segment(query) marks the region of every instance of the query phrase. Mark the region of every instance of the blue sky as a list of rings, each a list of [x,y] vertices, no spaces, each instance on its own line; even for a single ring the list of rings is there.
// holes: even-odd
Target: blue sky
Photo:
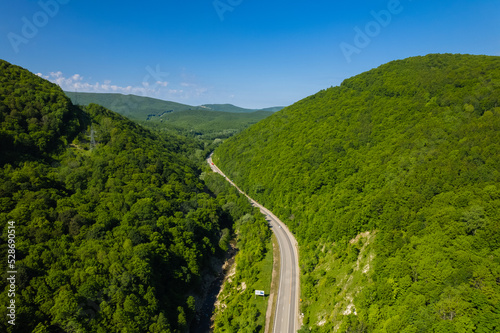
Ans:
[[[149,1],[16,0],[3,5],[0,15],[0,58],[23,67],[61,85],[65,90],[78,91],[131,93],[194,105],[213,103],[231,103],[242,107],[257,108],[291,104],[322,89],[340,84],[343,80],[392,60],[432,53],[459,53],[500,55],[500,0],[462,1],[436,1],[418,0],[350,1],[219,0]]]

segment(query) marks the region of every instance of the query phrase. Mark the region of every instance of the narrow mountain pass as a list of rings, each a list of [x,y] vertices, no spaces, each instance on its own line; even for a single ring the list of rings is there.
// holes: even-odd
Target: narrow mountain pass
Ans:
[[[241,193],[247,197],[253,206],[258,207],[267,220],[279,243],[281,259],[280,277],[276,310],[273,327],[273,332],[279,333],[288,332],[296,332],[299,328],[298,304],[299,294],[299,272],[297,243],[294,237],[283,222],[282,222],[270,211],[251,198],[234,184],[213,162],[211,154],[207,160],[212,170],[220,174]]]

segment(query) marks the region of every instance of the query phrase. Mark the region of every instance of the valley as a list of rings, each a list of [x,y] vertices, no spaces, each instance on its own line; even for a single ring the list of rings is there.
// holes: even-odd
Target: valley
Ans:
[[[228,104],[189,105],[131,95],[70,93],[16,65],[0,60],[0,226],[5,237],[9,221],[16,221],[16,319],[16,327],[0,321],[2,332],[187,332],[205,310],[204,324],[216,332],[265,332],[317,332],[494,332],[500,329],[500,65],[500,57],[457,54],[429,54],[390,62],[342,81],[340,85],[320,91],[285,108],[247,109]],[[234,269],[223,282],[214,308],[206,303],[208,281],[220,278],[219,265],[230,248],[235,250]],[[279,243],[280,269],[279,291],[271,296],[277,299],[272,326],[265,322],[273,268],[272,232]],[[9,303],[9,281],[2,279],[0,303]],[[7,259],[9,248],[2,239],[0,254]],[[265,290],[265,298],[256,297],[255,290]],[[7,261],[0,262],[0,270],[7,272]]]
[[[293,235],[281,221],[270,211],[251,198],[237,187],[212,161],[212,155],[206,160],[213,171],[220,174],[233,186],[251,202],[252,206],[257,207],[265,217],[278,240],[280,257],[280,277],[278,294],[271,297],[277,297],[277,308],[274,318],[270,318],[271,322],[270,324],[273,328],[273,332],[296,332],[299,326],[299,319],[298,308],[300,291],[299,282],[299,277],[298,252],[297,243]]]
[[[430,54],[391,62],[346,80],[339,86],[323,90],[294,104],[227,140],[214,151],[213,160],[229,178],[244,191],[274,212],[294,234],[299,244],[301,281],[301,310],[304,314],[302,332],[491,332],[499,329],[497,298],[500,293],[498,257],[500,253],[498,238],[500,223],[499,199],[500,57],[444,54]]]
[[[236,134],[248,127],[284,108],[282,107],[273,107],[261,109],[247,109],[228,104],[210,104],[198,106],[193,106],[179,103],[140,96],[116,94],[64,92],[75,104],[87,105],[91,103],[99,104],[133,120],[148,128],[162,132],[174,133],[193,138],[200,139],[208,143],[218,139],[224,139]]]
[[[16,321],[0,321],[2,332],[185,332],[200,312],[206,295],[204,283],[217,276],[216,262],[225,256],[236,232],[238,248],[249,269],[239,269],[237,276],[248,284],[258,283],[263,287],[270,285],[270,264],[264,263],[270,243],[270,234],[266,222],[245,199],[219,185],[213,175],[202,175],[201,164],[204,160],[196,160],[207,148],[203,142],[173,133],[156,133],[108,109],[92,103],[84,107],[73,105],[59,87],[19,67],[0,60],[0,226],[6,231],[8,223],[15,224],[16,238],[16,262],[9,268],[16,280]],[[260,322],[264,325],[265,308],[245,303],[245,308],[254,316],[241,315],[241,325],[248,326],[249,319],[256,329]],[[8,280],[2,279],[0,302],[10,302]],[[0,251],[5,258],[12,248],[2,240]],[[0,270],[7,272],[7,261],[1,261]],[[8,309],[4,306],[0,313],[6,318]]]

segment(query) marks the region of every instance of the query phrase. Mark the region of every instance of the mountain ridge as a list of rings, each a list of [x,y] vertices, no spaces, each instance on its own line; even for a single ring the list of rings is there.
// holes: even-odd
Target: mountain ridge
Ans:
[[[236,113],[250,113],[259,111],[263,111],[276,112],[281,110],[285,107],[278,107],[280,106],[257,109],[251,109],[239,107],[232,104],[204,104],[199,107],[201,107],[206,108],[213,111],[218,111]]]
[[[93,103],[98,104],[132,119],[137,120],[146,120],[150,116],[158,116],[166,112],[176,112],[193,109],[202,109],[202,108],[175,102],[162,100],[149,97],[128,94],[128,95],[117,93],[97,93],[75,92],[70,92],[66,91],[65,93],[72,101],[75,105],[87,105]]]
[[[65,93],[72,101],[75,105],[87,105],[91,103],[96,103],[130,118],[138,120],[144,120],[149,116],[159,116],[165,113],[189,110],[201,110],[218,111],[232,113],[250,113],[258,111],[266,111],[275,112],[280,110],[284,107],[272,107],[260,109],[251,109],[239,107],[231,104],[206,104],[198,106],[189,105],[155,98],[130,94],[112,93],[101,93],[73,92],[65,91]]]
[[[194,318],[196,309],[201,307],[202,275],[212,271],[210,261],[224,252],[219,243],[222,229],[232,228],[232,218],[206,189],[195,161],[187,157],[189,152],[203,149],[203,144],[169,134],[157,134],[117,113],[94,103],[82,108],[74,105],[58,86],[6,61],[0,61],[0,229],[15,230],[15,242],[2,242],[0,250],[1,256],[15,255],[15,262],[7,269],[7,260],[0,262],[2,271],[15,271],[16,297],[11,296],[6,279],[0,282],[0,300],[5,304],[15,304],[15,313],[3,306],[0,312],[3,317],[17,315],[15,326],[2,321],[0,327],[3,332],[53,332],[68,331],[91,332],[184,332]],[[233,204],[244,213],[253,209]]]
[[[500,321],[499,311],[500,287],[494,277],[499,275],[500,191],[500,57],[444,54],[430,54],[391,62],[346,80],[339,86],[320,91],[278,112],[226,141],[215,150],[214,161],[239,187],[275,212],[293,231],[299,243],[304,321],[303,332],[363,331],[378,332],[458,332],[473,327],[486,332],[498,330]],[[488,290],[474,287],[478,280],[488,281]]]

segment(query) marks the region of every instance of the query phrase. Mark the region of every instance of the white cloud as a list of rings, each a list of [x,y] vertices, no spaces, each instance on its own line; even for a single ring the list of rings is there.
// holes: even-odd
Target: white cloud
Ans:
[[[41,73],[36,73],[36,75],[47,80],[49,79],[49,76],[48,75],[44,75]]]
[[[50,72],[48,76],[38,72],[37,75],[58,85],[65,91],[70,91],[102,93],[112,93],[131,94],[140,96],[144,96],[169,100],[182,100],[187,103],[189,102],[195,104],[199,98],[206,95],[209,89],[192,83],[182,82],[176,85],[166,81],[158,80],[154,81],[152,76],[147,77],[148,80],[143,80],[139,86],[121,86],[116,84],[112,84],[112,81],[107,79],[100,82],[91,82],[81,75],[76,73],[67,77],[60,71],[55,72]]]
[[[63,90],[68,91],[93,92],[100,93],[110,92],[127,94],[146,95],[156,94],[155,86],[148,90],[147,87],[120,86],[115,84],[111,84],[112,80],[104,80],[103,83],[97,82],[92,83],[87,81],[81,74],[74,74],[69,77],[64,76],[62,71],[48,73],[50,75],[43,75],[42,73],[38,73],[37,75],[50,81],[60,86]]]
[[[58,78],[62,77],[62,74],[64,74],[60,71],[56,72],[52,72],[50,73],[50,77]]]

